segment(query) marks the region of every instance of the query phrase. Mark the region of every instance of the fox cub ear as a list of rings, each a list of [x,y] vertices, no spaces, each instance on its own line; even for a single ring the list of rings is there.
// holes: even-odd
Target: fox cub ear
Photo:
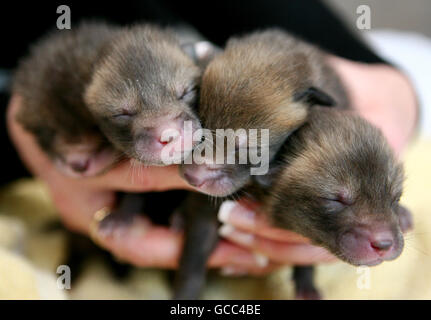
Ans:
[[[305,102],[311,106],[316,105],[325,106],[332,107],[330,106],[335,106],[336,102],[332,97],[320,89],[315,87],[310,87],[305,90],[295,94],[294,96],[294,100],[297,101],[301,101]]]
[[[209,63],[216,55],[222,51],[222,50],[215,45],[210,42],[206,41],[199,41],[197,42],[192,42],[183,44],[182,47],[183,51],[190,57],[201,67],[206,67]]]

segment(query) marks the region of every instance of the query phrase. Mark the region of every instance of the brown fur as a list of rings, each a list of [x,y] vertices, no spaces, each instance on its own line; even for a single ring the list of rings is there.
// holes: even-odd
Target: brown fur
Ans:
[[[63,142],[77,143],[91,135],[101,136],[92,116],[85,104],[83,94],[86,86],[90,80],[101,49],[105,43],[111,39],[117,28],[100,23],[87,23],[71,30],[53,31],[34,45],[31,49],[29,55],[21,61],[14,78],[13,87],[13,92],[21,96],[23,102],[17,120],[28,130],[35,135],[45,152],[57,154],[59,145],[54,142],[56,136]]]
[[[313,243],[324,247],[347,263],[357,264],[354,258],[341,248],[340,237],[346,231],[359,226],[371,226],[384,222],[394,234],[398,255],[404,246],[402,233],[411,222],[410,214],[399,203],[403,188],[403,170],[380,131],[366,121],[349,111],[330,109],[318,107],[311,110],[307,122],[290,136],[271,165],[271,186],[263,186],[255,182],[243,189],[246,193],[262,203],[262,212],[267,214],[274,226],[296,232],[311,239]],[[313,283],[313,266],[301,267],[295,266],[294,278],[297,297],[312,299],[321,298]],[[203,265],[201,249],[196,247],[201,242],[211,243],[216,240],[216,235],[192,230],[195,238],[189,239],[186,233],[186,243],[188,252],[195,252],[196,258],[191,255],[187,264],[200,271]],[[203,273],[183,272],[181,280],[188,279],[196,285],[183,286],[187,292],[178,295],[196,299],[203,282]],[[207,229],[214,226],[214,222],[207,218]],[[208,201],[204,210],[211,210],[212,206]],[[209,257],[209,252],[205,252],[205,257]],[[409,221],[403,225],[405,218]]]
[[[347,99],[338,79],[325,62],[324,54],[314,47],[282,31],[276,30],[269,30],[229,40],[223,53],[219,55],[210,63],[203,76],[199,112],[201,118],[206,128],[213,129],[221,128],[270,129],[271,144],[278,144],[291,132],[305,122],[308,111],[307,106],[303,103],[295,101],[294,96],[313,86],[317,87],[333,95],[338,104],[343,107],[347,106]],[[341,87],[335,91],[332,87]]]
[[[173,32],[150,25],[138,25],[128,28],[121,28],[101,23],[84,23],[72,30],[54,31],[33,46],[29,56],[22,61],[15,75],[13,91],[23,97],[23,105],[17,119],[26,129],[35,135],[42,148],[52,157],[64,160],[65,156],[62,152],[65,145],[83,145],[90,141],[93,149],[114,148],[147,164],[160,164],[158,159],[151,158],[152,153],[145,150],[146,146],[150,146],[154,137],[146,134],[146,129],[156,127],[165,120],[165,115],[174,118],[181,115],[184,121],[191,120],[200,128],[199,122],[193,111],[196,95],[195,89],[200,78],[200,70],[181,48],[179,40]],[[114,118],[119,113],[134,113],[133,121]],[[144,152],[137,153],[135,146],[139,141],[143,146]],[[184,92],[190,92],[182,98]]]
[[[306,121],[310,106],[316,104],[316,99],[308,95],[310,88],[317,88],[321,92],[332,97],[338,108],[348,108],[348,101],[346,93],[336,74],[326,63],[325,54],[315,47],[283,31],[272,29],[240,37],[235,37],[229,40],[224,51],[216,56],[208,65],[202,77],[199,108],[199,116],[204,127],[213,131],[220,129],[258,129],[256,140],[261,143],[260,129],[269,129],[269,161],[274,156],[286,138]],[[219,167],[220,174],[218,179],[214,179],[202,184],[201,178],[204,174],[197,173],[195,165],[182,166],[182,173],[189,183],[202,186],[200,191],[216,196],[225,196],[233,193],[245,185],[250,178],[250,164],[226,164],[227,153],[225,153],[224,164]],[[230,145],[233,139],[228,137]],[[325,104],[321,99],[318,104]],[[220,146],[214,142],[213,147]],[[217,140],[214,133],[213,141]]]
[[[311,239],[315,243],[323,246],[346,261],[351,262],[350,257],[340,252],[337,240],[339,235],[352,226],[385,220],[391,222],[398,237],[398,241],[402,241],[398,211],[398,204],[403,188],[403,168],[396,160],[393,153],[382,134],[379,130],[358,116],[341,111],[318,108],[311,112],[308,122],[289,138],[281,159],[277,165],[278,171],[273,178],[273,184],[264,200],[264,211],[268,213],[276,226],[297,232]],[[340,196],[350,204],[346,206],[340,206],[338,202]]]
[[[181,100],[180,96],[184,91],[197,86],[200,79],[200,70],[189,56],[181,49],[179,41],[172,32],[149,25],[137,25],[123,30],[104,48],[104,54],[97,66],[91,82],[85,94],[85,100],[105,134],[116,147],[124,152],[129,156],[141,160],[141,155],[137,154],[134,147],[139,139],[143,139],[147,135],[144,130],[158,125],[158,119],[167,116],[174,118],[185,113],[184,119],[199,122],[193,111],[196,96],[195,92],[188,100]],[[123,113],[134,114],[127,120],[119,120],[114,117]]]

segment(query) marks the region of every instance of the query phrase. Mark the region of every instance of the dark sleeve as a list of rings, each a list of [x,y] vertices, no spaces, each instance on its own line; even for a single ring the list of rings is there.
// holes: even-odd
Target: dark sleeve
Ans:
[[[69,5],[71,10],[72,27],[82,19],[100,19],[121,24],[129,24],[135,22],[156,22],[164,24],[173,24],[184,21],[192,25],[212,41],[222,46],[230,36],[269,27],[279,27],[294,33],[334,54],[353,60],[371,63],[385,62],[372,51],[342,22],[340,18],[319,0],[221,0],[213,1],[191,0],[141,0],[116,2],[108,1],[69,1],[62,2]],[[48,30],[55,28],[57,16],[56,10],[58,2],[46,0],[41,2],[29,2],[23,11],[21,2],[13,1],[8,5],[9,10],[0,10],[0,30],[13,30],[13,32],[2,32],[2,43],[7,45],[7,50],[3,50],[1,55],[0,68],[14,68],[19,57],[26,53],[29,45]]]
[[[279,27],[296,34],[306,40],[317,45],[331,53],[352,60],[370,63],[386,63],[366,46],[343,22],[339,17],[320,1],[316,0],[249,0],[245,1],[223,0],[204,2],[200,0],[162,0],[173,11],[189,22],[209,39],[219,45],[223,45],[230,36],[269,27]]]

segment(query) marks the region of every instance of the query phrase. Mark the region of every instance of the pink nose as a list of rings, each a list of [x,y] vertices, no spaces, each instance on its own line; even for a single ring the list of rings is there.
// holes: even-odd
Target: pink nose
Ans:
[[[168,150],[174,150],[177,152],[190,152],[199,141],[194,141],[194,132],[198,129],[197,124],[189,120],[186,115],[181,115],[174,119],[166,118],[158,119],[157,123],[154,127],[149,129],[149,134],[153,139],[151,143],[146,142],[147,147],[153,151],[158,152],[163,148],[168,147]]]
[[[397,257],[401,253],[402,247],[402,243],[396,241],[396,232],[387,227],[382,227],[378,229],[370,227],[354,227],[349,231],[342,235],[340,239],[340,246],[342,251],[346,253],[346,255],[352,258],[355,264],[359,264],[372,265],[380,262],[384,260],[391,260]]]
[[[387,240],[383,240],[373,241],[370,243],[372,248],[377,251],[383,253],[386,251],[390,250],[390,249],[393,245],[393,240],[389,239],[385,239]]]
[[[197,129],[193,127],[193,123],[190,119],[189,116],[183,113],[178,116],[174,118],[169,117],[171,116],[166,116],[155,119],[155,123],[153,128],[149,129],[152,135],[160,145],[175,144],[180,143],[185,133],[192,135],[193,131]],[[189,137],[192,138],[192,136]]]
[[[166,144],[172,143],[178,140],[179,140],[179,138],[183,136],[183,129],[178,124],[178,123],[173,122],[169,122],[155,129],[154,130],[154,135],[159,143],[163,145],[168,145]]]
[[[82,159],[78,160],[74,160],[68,163],[72,170],[78,173],[82,173],[86,171],[89,167],[90,161],[90,159]]]

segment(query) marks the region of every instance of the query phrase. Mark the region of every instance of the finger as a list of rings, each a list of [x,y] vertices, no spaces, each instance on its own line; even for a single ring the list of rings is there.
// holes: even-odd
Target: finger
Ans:
[[[115,193],[108,191],[95,191],[90,189],[70,190],[66,187],[64,188],[59,188],[54,191],[51,191],[52,198],[55,206],[58,210],[62,221],[68,228],[81,233],[88,234],[90,225],[92,222],[95,213],[102,208],[107,207],[111,207],[115,201]]]
[[[163,191],[173,189],[193,189],[186,181],[179,176],[178,166],[150,167],[128,161],[124,161],[110,170],[105,174],[95,178],[90,182],[93,184],[103,186],[107,188],[129,192]]]
[[[226,266],[221,268],[220,270],[220,274],[224,276],[232,276],[236,277],[245,276],[263,276],[275,271],[283,266],[279,264],[272,263],[267,266],[263,268],[245,268],[233,265],[231,266]]]
[[[125,261],[141,267],[177,268],[182,249],[183,237],[182,233],[165,227],[152,225],[149,220],[139,216],[127,229],[113,235],[105,236],[99,233],[93,234],[96,238],[96,242],[108,250],[121,260]],[[254,268],[258,270],[259,266],[254,255],[245,249],[222,240],[217,246],[210,258],[208,264],[211,267],[219,267],[227,265],[232,265],[239,266],[243,268]]]
[[[326,249],[308,244],[302,243],[288,243],[269,239],[261,237],[255,234],[248,233],[238,229],[230,225],[223,225],[219,230],[219,234],[224,238],[248,249],[257,252],[263,256],[259,257],[263,260],[265,256],[271,261],[282,264],[286,264],[305,265],[320,262],[329,262],[335,260],[335,257],[330,254]]]
[[[209,266],[217,268],[228,266],[233,266],[248,270],[259,270],[268,267],[268,259],[265,257],[262,261],[262,255],[253,252],[246,248],[237,245],[229,241],[221,240],[214,251],[209,260]]]
[[[296,243],[310,243],[310,240],[296,233],[287,230],[276,228],[271,226],[264,214],[255,212],[259,210],[256,205],[246,202],[235,202],[227,199],[220,207],[218,215],[218,218],[220,222],[231,225],[241,230],[274,240]]]
[[[109,234],[105,234],[101,232],[97,232],[93,233],[93,239],[100,245],[109,251],[119,259],[140,267],[175,268],[178,260],[182,242],[181,233],[172,231],[167,228],[155,226],[150,223],[148,219],[140,217],[133,221],[131,225],[120,232],[116,232]]]

